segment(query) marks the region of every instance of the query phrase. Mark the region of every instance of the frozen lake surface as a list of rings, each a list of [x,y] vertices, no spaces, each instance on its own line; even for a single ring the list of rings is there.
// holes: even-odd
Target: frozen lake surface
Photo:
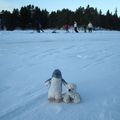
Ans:
[[[85,33],[81,32],[77,34],[75,33],[66,33],[63,31],[58,31],[58,33],[51,33],[51,30],[47,30],[43,33],[38,33],[30,31],[0,31],[0,120],[64,120],[120,120],[120,32],[114,31],[98,31],[91,33]],[[51,77],[52,71],[57,68],[61,70],[63,78],[70,83],[75,83],[77,86],[77,90],[81,96],[81,104],[73,104],[57,103],[53,104],[48,102],[47,98],[47,94],[48,90],[44,84],[44,81]],[[65,91],[64,85],[63,87],[64,91]]]

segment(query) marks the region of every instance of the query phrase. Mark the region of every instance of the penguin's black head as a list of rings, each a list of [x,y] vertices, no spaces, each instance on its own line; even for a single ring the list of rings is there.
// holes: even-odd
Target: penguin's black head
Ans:
[[[53,72],[52,77],[58,78],[62,78],[62,75],[60,70],[59,69],[55,69]]]

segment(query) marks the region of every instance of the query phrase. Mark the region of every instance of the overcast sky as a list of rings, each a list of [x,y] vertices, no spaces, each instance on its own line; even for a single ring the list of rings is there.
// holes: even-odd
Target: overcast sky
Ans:
[[[22,5],[23,6],[30,4],[40,7],[41,9],[45,9],[46,8],[49,12],[58,10],[59,9],[67,8],[74,11],[75,10],[80,6],[85,7],[89,4],[91,7],[95,7],[99,10],[101,9],[103,13],[107,13],[105,12],[109,9],[113,14],[116,8],[118,9],[118,13],[120,17],[120,0],[0,0],[0,11],[3,10],[7,10],[11,11],[15,8],[16,8],[20,9]]]

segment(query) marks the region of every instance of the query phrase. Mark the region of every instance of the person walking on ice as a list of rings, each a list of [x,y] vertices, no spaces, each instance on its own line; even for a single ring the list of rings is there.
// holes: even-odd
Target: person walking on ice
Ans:
[[[93,26],[91,22],[89,22],[88,25],[88,31],[91,32],[92,32]]]
[[[39,34],[41,30],[43,32],[44,32],[42,28],[41,22],[37,21],[36,24],[36,30]]]
[[[74,30],[77,34],[78,33],[77,24],[76,20],[74,23]]]

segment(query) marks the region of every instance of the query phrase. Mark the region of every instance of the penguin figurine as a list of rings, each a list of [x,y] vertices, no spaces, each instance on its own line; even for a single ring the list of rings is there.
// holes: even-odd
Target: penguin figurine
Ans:
[[[49,79],[45,81],[45,85],[49,88],[48,93],[48,100],[51,102],[59,102],[57,103],[62,102],[62,83],[65,87],[67,84],[67,83],[62,77],[61,71],[59,69],[55,69],[53,72],[52,77]]]

